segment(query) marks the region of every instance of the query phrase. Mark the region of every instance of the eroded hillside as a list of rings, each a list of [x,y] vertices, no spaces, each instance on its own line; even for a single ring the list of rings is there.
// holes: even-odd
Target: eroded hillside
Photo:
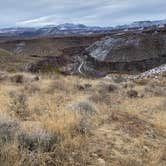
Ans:
[[[0,67],[4,70],[13,71],[21,71],[40,72],[56,71],[67,74],[80,74],[84,76],[88,76],[99,77],[104,76],[112,72],[131,73],[135,74],[136,73],[145,71],[161,65],[166,63],[166,36],[165,29],[158,29],[137,30],[123,31],[112,31],[105,33],[89,35],[75,36],[47,37],[36,38],[12,39],[1,40],[0,47],[7,52],[11,52],[12,56],[0,56],[1,63]]]
[[[86,36],[54,37],[48,37],[29,39],[11,39],[9,38],[4,41],[5,40],[0,40],[0,48],[1,48],[12,53],[14,55],[12,56],[6,56],[1,63],[0,68],[3,70],[10,70],[8,71],[17,70],[24,71],[29,70],[26,68],[32,65],[37,66],[39,65],[37,64],[43,63],[43,66],[40,65],[40,69],[42,70],[42,66],[47,67],[47,61],[51,61],[50,65],[54,68],[61,68],[61,67],[69,65],[75,62],[76,57],[79,52],[79,56],[83,50],[90,45],[96,41],[103,37],[103,35],[97,35],[93,36]],[[38,71],[38,67],[36,67],[35,71]],[[43,61],[44,63],[45,61],[46,65],[44,65]],[[57,64],[57,59],[59,60]],[[1,56],[0,59],[1,61]],[[65,61],[65,65],[64,64]]]

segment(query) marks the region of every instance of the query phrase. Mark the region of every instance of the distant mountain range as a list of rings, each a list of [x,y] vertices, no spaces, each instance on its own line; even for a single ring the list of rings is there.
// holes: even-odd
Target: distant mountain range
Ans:
[[[0,29],[0,36],[6,35],[17,36],[29,37],[34,36],[43,36],[60,35],[78,34],[85,34],[92,33],[98,31],[112,30],[114,28],[110,27],[106,27],[88,26],[82,24],[78,24],[64,23],[66,24],[54,25],[50,25],[42,27],[31,27],[33,28],[25,27],[18,27],[6,28]]]
[[[79,34],[77,35],[85,34],[92,34],[96,32],[101,32],[115,30],[122,29],[141,28],[145,28],[155,26],[163,27],[162,26],[166,25],[166,18],[165,20],[153,21],[140,21],[132,23],[133,24],[119,26],[113,27],[106,27],[92,26],[88,26],[81,24],[76,24],[68,23],[57,25],[50,25],[42,27],[34,27],[30,28],[28,27],[18,27],[6,28],[0,29],[0,36],[18,36],[25,37],[44,36],[63,35]]]
[[[115,28],[119,29],[118,28],[124,29],[127,28],[145,28],[155,26],[160,26],[158,27],[162,26],[161,27],[165,25],[166,25],[166,19],[164,20],[150,21],[141,21],[133,22],[133,23],[128,25],[116,26]]]

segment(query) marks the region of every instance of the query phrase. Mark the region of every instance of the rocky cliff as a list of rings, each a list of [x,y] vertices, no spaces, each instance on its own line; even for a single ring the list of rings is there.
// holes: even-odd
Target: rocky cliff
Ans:
[[[152,68],[166,63],[166,34],[156,33],[149,34],[143,33],[132,33],[130,34],[125,34],[110,36],[104,38],[99,41],[96,42],[86,49],[86,53],[88,56],[87,60],[87,64],[91,64],[91,67],[100,72],[104,71],[104,73],[107,72],[115,71],[132,72],[136,72],[145,71]]]

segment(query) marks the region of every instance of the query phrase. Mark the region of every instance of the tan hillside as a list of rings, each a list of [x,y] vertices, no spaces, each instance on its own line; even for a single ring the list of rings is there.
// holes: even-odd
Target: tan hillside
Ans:
[[[135,79],[126,75],[112,75],[108,78],[93,79],[81,78],[74,76],[66,76],[47,74],[34,75],[25,73],[17,73],[13,74],[5,73],[1,73],[0,76],[0,154],[0,166],[24,165],[29,166],[41,165],[45,166],[60,165],[70,165],[111,166],[166,166],[166,160],[166,97],[166,79],[164,75],[156,78]]]
[[[6,50],[0,48],[0,57],[3,56],[11,56],[12,54],[12,53]]]

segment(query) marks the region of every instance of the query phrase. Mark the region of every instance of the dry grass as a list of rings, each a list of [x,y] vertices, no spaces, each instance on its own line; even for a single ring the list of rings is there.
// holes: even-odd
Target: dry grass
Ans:
[[[160,76],[158,81],[152,79],[135,82],[125,79],[126,83],[120,81],[99,79],[96,80],[81,78],[74,76],[48,75],[41,75],[37,77],[33,75],[25,73],[16,73],[14,74],[4,73],[0,83],[0,165],[5,166],[31,166],[40,165],[44,166],[49,165],[75,165],[79,166],[86,165],[140,166],[162,166],[166,165],[166,158],[165,154],[166,150],[166,104],[165,95],[158,93],[156,96],[156,91],[160,92],[161,89],[156,89],[155,94],[148,90],[147,92],[147,86],[150,90],[152,83],[158,87],[165,88],[165,78]],[[128,97],[128,91],[134,91],[138,92],[137,97]]]
[[[8,51],[0,48],[0,56],[11,56],[13,54]]]

